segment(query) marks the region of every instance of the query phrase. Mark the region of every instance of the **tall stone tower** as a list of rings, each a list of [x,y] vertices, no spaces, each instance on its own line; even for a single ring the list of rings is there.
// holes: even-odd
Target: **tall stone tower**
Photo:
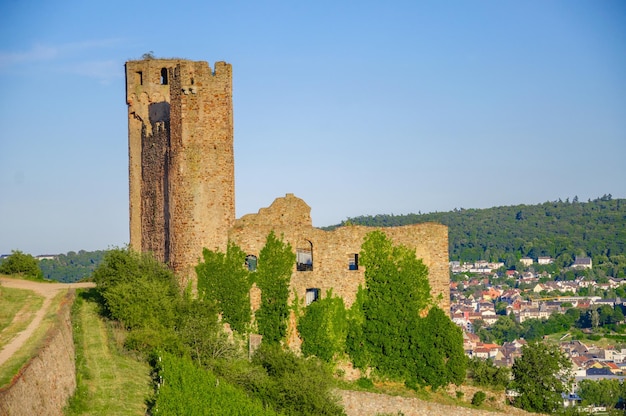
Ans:
[[[195,275],[193,268],[198,262],[204,248],[226,250],[228,231],[235,220],[232,86],[232,69],[230,64],[217,62],[213,71],[207,63],[176,59],[145,59],[126,63],[126,98],[128,106],[130,214],[130,245],[134,250],[153,253],[160,260],[167,263],[186,282]]]

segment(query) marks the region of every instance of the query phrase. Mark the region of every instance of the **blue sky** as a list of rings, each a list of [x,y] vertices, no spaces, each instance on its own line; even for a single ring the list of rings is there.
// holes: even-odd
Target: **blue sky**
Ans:
[[[55,1],[0,2],[0,254],[17,249],[36,255],[122,246],[128,242],[128,168],[124,62],[150,51],[156,56],[227,62],[233,64],[237,216],[255,212],[287,193],[294,193],[311,205],[314,226],[330,225],[357,215],[423,212],[536,203],[578,196],[582,202],[606,194],[626,198],[626,3],[622,1],[344,1],[289,2],[275,1],[184,2]]]

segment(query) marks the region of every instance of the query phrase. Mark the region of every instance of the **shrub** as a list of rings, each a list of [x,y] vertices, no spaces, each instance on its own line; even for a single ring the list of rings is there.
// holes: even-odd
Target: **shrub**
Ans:
[[[333,297],[332,290],[329,290],[325,298],[312,303],[305,309],[304,314],[300,319],[298,323],[298,330],[302,339],[302,353],[306,356],[314,355],[329,363],[337,353],[342,353],[345,349],[347,328],[346,312],[342,297]]]
[[[253,364],[260,366],[265,370],[267,377],[255,379],[250,387],[255,393],[266,405],[271,406],[278,412],[288,415],[344,415],[343,409],[339,403],[339,399],[332,393],[332,389],[334,381],[328,369],[320,360],[313,358],[304,359],[296,356],[292,352],[282,350],[280,346],[263,344],[253,357]]]
[[[369,389],[374,387],[374,385],[373,381],[369,378],[365,377],[360,377],[356,382],[357,386],[358,386],[365,389]]]
[[[486,398],[486,394],[482,391],[478,391],[473,394],[472,401],[471,400],[472,405],[476,406],[480,406],[484,401]]]
[[[43,274],[39,267],[38,260],[29,254],[26,254],[18,250],[13,250],[11,255],[4,259],[0,264],[0,273],[11,275],[22,275],[28,278],[35,279],[43,279]]]
[[[141,254],[125,249],[115,249],[110,251],[105,255],[104,260],[93,273],[93,278],[104,301],[105,312],[112,318],[120,321],[127,329],[148,328],[173,328],[177,315],[177,310],[182,300],[182,295],[176,277],[166,266],[147,254]]]
[[[205,248],[203,252],[203,261],[196,268],[198,279],[198,287],[199,297],[216,303],[222,315],[223,320],[230,324],[231,328],[241,333],[245,332],[251,320],[251,316],[249,292],[252,284],[249,271],[244,266],[246,255],[238,246],[231,242],[228,246],[225,254],[218,251],[212,251]]]
[[[288,299],[289,295],[289,285],[295,257],[290,244],[284,242],[275,236],[273,230],[267,237],[265,245],[259,254],[257,270],[255,274],[256,283],[261,291],[261,306],[255,313],[259,332],[263,337],[263,342],[277,344],[285,337],[287,328],[287,320],[289,313]]]

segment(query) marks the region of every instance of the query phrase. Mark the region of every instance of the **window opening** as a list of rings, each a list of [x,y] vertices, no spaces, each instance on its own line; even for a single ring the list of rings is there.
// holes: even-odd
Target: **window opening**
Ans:
[[[256,271],[257,267],[257,257],[254,255],[248,255],[247,254],[245,263],[248,270],[249,271],[251,272]]]
[[[354,254],[349,254],[348,263],[348,269],[351,270],[358,270],[358,253],[352,253]]]
[[[140,84],[138,85],[143,85],[143,75],[142,71],[138,71],[137,73],[136,71],[137,77],[137,82]]]
[[[307,289],[306,290],[306,304],[307,306],[316,301],[319,300],[320,294],[320,289],[318,288],[309,288]]]
[[[312,243],[308,240],[302,240],[300,244],[296,249],[296,265],[297,271],[313,271],[313,252]]]
[[[168,83],[168,72],[167,68],[163,68],[161,69],[161,73],[160,84],[163,85],[167,85]]]

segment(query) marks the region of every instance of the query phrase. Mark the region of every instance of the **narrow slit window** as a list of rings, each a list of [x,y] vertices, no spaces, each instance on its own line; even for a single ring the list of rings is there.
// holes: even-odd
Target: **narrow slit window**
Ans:
[[[319,300],[320,296],[320,289],[318,288],[309,288],[307,289],[306,290],[306,304],[307,306],[316,301]]]
[[[135,74],[137,74],[137,82],[140,84],[138,85],[143,85],[143,75],[142,71],[139,71]]]
[[[352,271],[353,270],[358,270],[358,253],[353,253],[348,255],[348,269]]]
[[[160,84],[163,85],[167,85],[168,83],[168,72],[167,68],[162,68],[161,71]]]

